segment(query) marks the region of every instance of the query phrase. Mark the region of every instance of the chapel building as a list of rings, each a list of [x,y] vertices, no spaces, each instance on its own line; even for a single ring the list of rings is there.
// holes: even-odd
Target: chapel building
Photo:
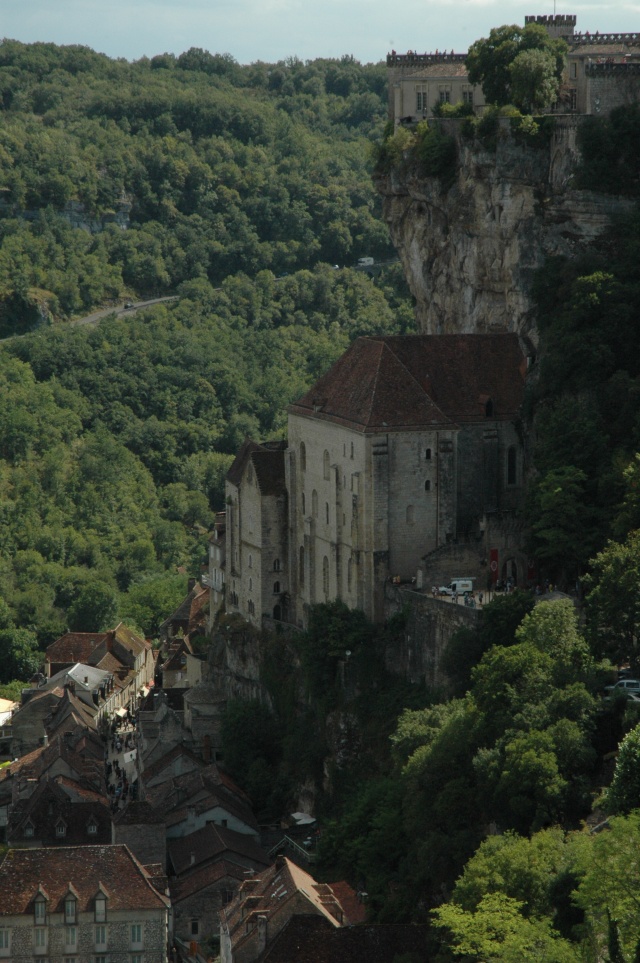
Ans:
[[[385,586],[392,580],[411,581],[424,557],[476,531],[489,513],[515,512],[522,505],[524,458],[519,424],[527,362],[517,334],[430,335],[358,338],[324,376],[288,409],[288,442],[262,446],[247,440],[231,467],[227,482],[227,611],[236,611],[258,627],[264,616],[306,627],[310,605],[340,599],[378,623],[385,618]]]

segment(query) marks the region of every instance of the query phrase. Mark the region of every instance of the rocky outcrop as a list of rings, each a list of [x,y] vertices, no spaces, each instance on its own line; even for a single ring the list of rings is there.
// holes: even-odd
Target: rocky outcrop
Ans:
[[[415,301],[418,327],[423,333],[468,333],[504,330],[527,335],[536,343],[537,337],[531,291],[534,274],[549,254],[573,256],[605,230],[613,214],[630,206],[626,199],[571,188],[571,177],[576,161],[576,131],[580,118],[558,118],[552,139],[542,147],[526,146],[515,141],[508,118],[499,121],[495,150],[461,136],[461,121],[440,121],[447,133],[456,138],[457,167],[454,185],[445,190],[439,178],[421,176],[415,165],[407,164],[376,181],[383,198],[384,215]]]

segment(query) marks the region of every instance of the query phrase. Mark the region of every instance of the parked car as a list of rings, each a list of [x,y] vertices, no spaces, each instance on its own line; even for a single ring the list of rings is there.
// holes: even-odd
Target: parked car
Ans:
[[[605,692],[607,696],[614,697],[621,695],[628,697],[632,695],[640,697],[640,680],[626,678],[619,680],[616,684],[605,686]]]

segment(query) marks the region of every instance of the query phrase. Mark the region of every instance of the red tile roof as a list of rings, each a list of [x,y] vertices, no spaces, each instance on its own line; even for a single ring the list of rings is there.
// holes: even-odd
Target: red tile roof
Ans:
[[[94,650],[103,643],[108,633],[67,632],[47,647],[45,657],[45,662],[74,664],[79,662],[89,664],[89,660]]]
[[[523,399],[526,364],[517,336],[509,334],[481,334],[358,338],[326,374],[301,398],[289,408],[290,413],[310,416],[343,424],[355,430],[365,432],[411,429],[433,426],[453,427],[461,423],[485,422],[487,418],[486,402],[492,402],[491,420],[511,420],[516,417]]]
[[[389,924],[352,926],[334,929],[320,916],[297,915],[291,917],[279,933],[269,942],[264,953],[259,956],[255,963],[317,963],[388,963],[396,959],[410,959],[416,963],[427,963],[434,958],[428,946],[428,929],[427,925]]]
[[[195,893],[200,893],[207,887],[226,879],[234,880],[239,884],[247,878],[246,871],[242,866],[226,860],[220,860],[197,867],[192,871],[170,879],[170,889],[172,905],[191,896]]]
[[[43,887],[49,899],[48,907],[50,912],[60,912],[71,882],[77,894],[79,912],[93,911],[95,897],[100,885],[108,895],[108,910],[159,909],[168,906],[168,900],[154,889],[145,870],[125,845],[68,847],[27,849],[11,849],[0,867],[0,916],[33,912],[33,901],[39,886]]]

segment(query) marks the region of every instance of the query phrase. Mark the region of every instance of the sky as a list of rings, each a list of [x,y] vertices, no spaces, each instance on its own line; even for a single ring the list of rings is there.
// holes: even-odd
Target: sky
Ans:
[[[464,52],[474,40],[487,35],[491,27],[507,23],[524,23],[525,14],[554,14],[554,0],[521,3],[516,0],[441,0],[429,3],[424,0],[263,0],[51,0],[0,0],[0,35],[27,43],[39,41],[85,45],[111,56],[133,60],[167,51],[178,54],[192,47],[201,47],[213,53],[229,53],[242,64],[258,61],[275,62],[291,56],[306,60],[318,57],[339,57],[348,53],[364,63],[381,61],[392,48],[401,54],[409,49],[419,52],[447,51]],[[640,0],[583,0],[568,7],[558,5],[555,12],[577,14],[579,30],[593,32],[640,31]]]

